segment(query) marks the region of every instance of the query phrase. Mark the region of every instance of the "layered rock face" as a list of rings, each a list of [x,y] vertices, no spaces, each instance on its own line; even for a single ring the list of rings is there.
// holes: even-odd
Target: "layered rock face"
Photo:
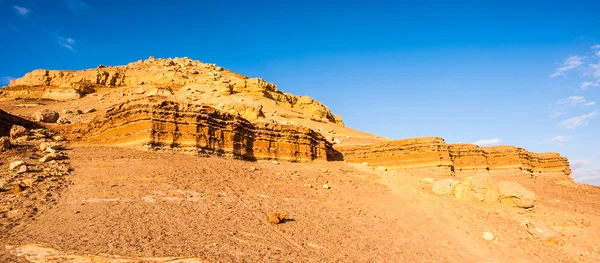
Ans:
[[[375,166],[382,165],[394,169],[406,169],[429,173],[435,172],[446,175],[454,175],[460,177],[470,176],[476,174],[484,174],[508,176],[517,175],[532,177],[559,179],[569,179],[571,172],[567,158],[561,156],[557,153],[533,153],[518,147],[506,146],[481,147],[471,144],[446,144],[442,138],[433,137],[416,138],[369,145],[336,147],[341,153],[345,161],[358,163],[367,162]]]
[[[426,137],[424,138],[413,138],[382,143],[366,145],[335,147],[341,152],[345,161],[358,163],[367,162],[374,166],[385,166],[390,169],[408,169],[412,170],[438,174],[452,174],[452,160],[448,150],[448,146],[442,138],[434,137]]]
[[[67,70],[35,70],[27,74],[22,78],[12,81],[3,92],[14,96],[44,98],[59,100],[71,100],[80,98],[86,94],[94,92],[95,88],[110,87],[125,87],[148,86],[164,87],[171,91],[175,91],[190,84],[199,84],[202,92],[215,90],[226,96],[237,93],[245,93],[257,97],[271,100],[285,108],[338,124],[343,125],[342,117],[332,114],[328,107],[307,96],[298,96],[280,91],[276,85],[259,78],[250,78],[230,71],[213,64],[207,64],[186,58],[166,59],[151,59],[137,61],[124,66],[101,66],[97,68],[77,71]]]
[[[209,106],[193,104],[187,104],[164,100],[160,101],[137,100],[121,104],[108,110],[105,116],[98,117],[86,125],[65,126],[64,130],[70,130],[75,135],[85,138],[85,143],[122,146],[142,146],[146,145],[156,148],[164,147],[178,150],[234,156],[250,160],[265,159],[273,159],[297,162],[317,160],[331,160],[335,157],[335,153],[330,143],[326,141],[324,137],[310,129],[302,127],[264,122],[260,123],[253,123],[243,118],[219,111]]]

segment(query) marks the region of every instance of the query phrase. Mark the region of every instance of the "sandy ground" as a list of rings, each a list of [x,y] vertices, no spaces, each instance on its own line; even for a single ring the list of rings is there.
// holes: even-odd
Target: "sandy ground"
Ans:
[[[19,246],[34,244],[60,252],[62,260],[78,254],[88,260],[96,256],[105,261],[111,258],[124,257],[136,262],[166,261],[166,257],[194,259],[189,262],[599,262],[600,230],[600,188],[583,185],[568,186],[523,178],[513,178],[538,195],[536,206],[532,211],[499,205],[458,201],[450,197],[433,195],[430,185],[419,181],[420,176],[391,171],[375,172],[372,168],[342,163],[308,163],[302,164],[240,161],[221,158],[138,151],[134,149],[76,147],[68,153],[74,171],[70,179],[72,183],[55,206],[41,212],[37,217],[14,228],[0,241],[0,245],[16,246],[2,252],[2,260],[27,262],[24,257],[11,256]],[[528,233],[524,221],[541,220],[559,234],[560,244],[543,243]],[[268,224],[265,216],[274,212],[284,213],[287,219],[279,225]],[[482,238],[482,232],[492,232],[495,239],[489,242]],[[327,183],[330,189],[322,188]]]

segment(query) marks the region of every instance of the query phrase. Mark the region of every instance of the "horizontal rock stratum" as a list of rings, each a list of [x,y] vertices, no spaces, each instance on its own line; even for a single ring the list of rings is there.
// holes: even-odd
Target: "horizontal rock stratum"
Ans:
[[[219,111],[209,106],[180,103],[166,100],[156,101],[144,99],[121,104],[108,109],[106,115],[97,118],[85,125],[63,126],[64,131],[72,132],[84,139],[86,143],[119,146],[149,146],[153,148],[167,147],[185,151],[233,156],[249,160],[268,159],[286,160],[296,162],[318,160],[332,160],[336,156],[330,143],[320,134],[308,128],[282,124],[259,122],[253,123],[243,118]]]
[[[411,169],[417,172],[431,173],[444,175],[469,176],[473,174],[484,173],[500,175],[522,175],[532,177],[559,179],[569,178],[571,171],[568,160],[557,153],[533,153],[521,148],[513,146],[498,146],[482,147],[472,144],[446,144],[443,138],[435,137],[421,137],[367,145],[345,146],[336,147],[341,153],[345,161],[357,163],[367,162],[375,166],[382,165],[392,169]]]
[[[440,137],[413,138],[395,141],[345,127],[341,117],[333,114],[328,107],[308,96],[298,96],[281,91],[276,85],[259,78],[250,78],[218,66],[186,58],[158,59],[152,57],[122,66],[104,66],[83,70],[34,70],[0,90],[0,100],[13,103],[15,110],[20,106],[32,107],[31,111],[23,110],[25,118],[33,109],[42,110],[41,105],[61,113],[61,124],[43,124],[49,128],[61,130],[81,144],[124,146],[144,146],[155,149],[171,149],[177,151],[208,153],[240,157],[248,160],[273,159],[299,162],[317,160],[342,160],[359,163],[367,162],[375,166],[385,166],[390,169],[403,169],[420,172],[463,177],[481,173],[496,175],[521,175],[529,177],[561,179],[568,178],[571,172],[568,160],[557,153],[532,153],[522,148],[510,146],[481,147],[471,144],[448,144]],[[17,105],[19,99],[26,99],[33,103]]]

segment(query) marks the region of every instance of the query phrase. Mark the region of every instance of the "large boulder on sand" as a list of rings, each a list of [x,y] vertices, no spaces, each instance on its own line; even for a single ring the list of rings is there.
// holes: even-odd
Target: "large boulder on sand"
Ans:
[[[452,192],[456,199],[475,200],[479,201],[483,201],[486,193],[494,184],[494,183],[489,175],[479,175],[477,176],[468,177],[462,180],[453,188]]]
[[[490,190],[488,190],[485,196],[485,201],[490,202],[499,202],[506,205],[519,207],[522,208],[529,208],[533,207],[536,197],[534,193],[526,189],[517,182],[505,181],[501,181],[493,186]]]
[[[435,194],[442,195],[447,195],[451,194],[453,189],[458,182],[457,180],[451,179],[445,179],[434,182],[432,186],[432,190]]]
[[[34,118],[35,120],[39,122],[50,123],[54,123],[58,120],[59,116],[58,112],[51,110],[47,109],[43,109],[35,113]]]

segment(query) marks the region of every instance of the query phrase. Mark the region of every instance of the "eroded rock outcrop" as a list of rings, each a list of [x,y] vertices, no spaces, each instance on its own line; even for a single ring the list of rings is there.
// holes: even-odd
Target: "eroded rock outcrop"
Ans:
[[[341,153],[346,161],[357,163],[367,162],[373,166],[382,165],[394,169],[412,170],[416,172],[433,173],[462,177],[479,174],[502,175],[521,175],[532,177],[559,179],[570,179],[571,172],[567,158],[561,156],[557,153],[532,153],[522,148],[511,146],[503,146],[481,147],[471,144],[446,144],[442,138],[434,137],[427,137],[423,138],[415,138],[375,144],[356,146],[346,146],[336,147]]]
[[[14,80],[2,92],[12,96],[42,98],[58,100],[71,100],[80,98],[86,94],[92,93],[96,88],[109,87],[122,87],[155,86],[166,90],[175,91],[187,85],[196,85],[196,89],[201,92],[216,91],[225,96],[237,93],[244,93],[259,98],[271,100],[285,108],[311,116],[315,118],[323,119],[343,126],[342,117],[332,114],[328,107],[307,96],[298,96],[280,91],[276,85],[259,78],[250,78],[230,71],[213,64],[206,64],[199,61],[186,58],[164,59],[151,59],[137,61],[124,66],[102,66],[97,68],[77,71],[69,70],[35,70],[18,79]]]
[[[250,160],[265,159],[273,159],[299,162],[304,161],[333,159],[335,155],[330,143],[320,134],[310,129],[296,126],[265,122],[252,123],[243,118],[219,111],[212,107],[204,105],[188,104],[164,100],[138,100],[121,104],[108,110],[106,115],[95,119],[85,126],[79,125],[66,126],[62,129],[70,129],[72,133],[85,138],[85,143],[124,146],[141,146],[146,145],[155,148],[169,148],[175,150],[210,153],[239,157]]]

